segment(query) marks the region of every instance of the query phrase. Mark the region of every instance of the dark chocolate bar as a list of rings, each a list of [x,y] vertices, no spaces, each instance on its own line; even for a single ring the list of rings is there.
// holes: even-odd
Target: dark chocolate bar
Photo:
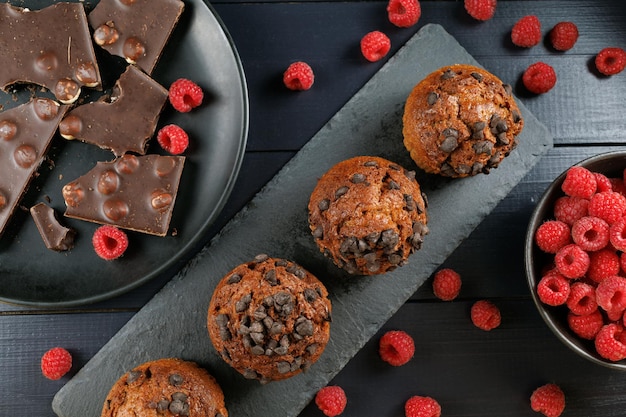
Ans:
[[[154,154],[142,156],[127,154],[110,162],[98,162],[96,166],[84,175],[64,186],[62,191],[66,206],[65,216],[97,223],[114,225],[123,228],[154,235],[163,236],[167,233],[177,193],[185,158],[181,156],[163,156]]]
[[[54,209],[42,202],[32,206],[29,210],[44,243],[47,248],[56,251],[63,251],[71,249],[73,246],[76,233],[75,230],[64,226],[60,224]]]
[[[134,66],[129,66],[116,82],[111,98],[104,96],[97,101],[81,105],[71,110],[61,123],[59,129],[62,136],[67,139],[76,139],[93,144],[105,149],[110,149],[116,156],[120,156],[127,152],[135,152],[143,155],[148,141],[154,133],[160,114],[168,96],[168,91],[153,79]]]
[[[179,0],[101,0],[88,17],[89,23],[94,30],[93,38],[94,42],[113,55],[121,57],[131,64],[135,64],[147,73],[151,74],[166,44],[184,9],[184,3]]]
[[[40,10],[31,10],[4,3],[0,4],[0,79],[0,88],[6,91],[7,87],[19,83],[32,83],[48,88],[61,103],[72,103],[80,96],[82,86],[101,87],[101,81],[84,7],[81,3],[59,2]]]
[[[41,163],[47,151],[58,126],[68,107],[46,98],[35,98],[29,102],[0,113],[0,236],[3,233],[9,220],[17,207],[31,180]]]

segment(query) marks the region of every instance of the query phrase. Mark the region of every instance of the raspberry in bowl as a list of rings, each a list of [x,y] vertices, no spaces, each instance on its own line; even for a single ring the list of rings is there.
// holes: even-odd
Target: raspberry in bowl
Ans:
[[[579,355],[595,363],[614,369],[626,370],[626,254],[622,244],[626,236],[626,151],[613,151],[588,158],[570,167],[555,179],[545,191],[536,206],[530,219],[525,242],[525,267],[528,284],[538,311],[548,326],[563,343]]]

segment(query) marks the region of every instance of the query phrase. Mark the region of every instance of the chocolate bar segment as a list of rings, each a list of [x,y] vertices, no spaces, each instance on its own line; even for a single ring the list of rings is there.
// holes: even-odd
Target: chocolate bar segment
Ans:
[[[0,4],[0,75],[0,88],[5,91],[10,86],[17,83],[32,83],[48,88],[60,102],[68,104],[73,102],[79,97],[82,86],[93,87],[101,86],[100,74],[94,51],[84,6],[80,3],[59,2],[37,11],[13,6],[7,3]]]
[[[161,112],[168,96],[168,91],[149,76],[133,66],[129,66],[114,85],[111,97],[102,97],[97,101],[81,105],[71,110],[61,123],[59,129],[62,136],[67,139],[76,139],[93,144],[105,149],[110,149],[117,157],[129,152],[145,154],[147,143],[154,133]]]
[[[0,236],[1,236],[27,188],[40,165],[46,153],[53,138],[59,123],[67,110],[67,106],[59,104],[51,99],[43,98],[35,98],[29,102],[0,113]]]
[[[64,226],[60,224],[54,209],[44,203],[38,203],[30,208],[31,215],[44,242],[45,246],[49,249],[56,251],[63,251],[71,249],[74,243],[74,239],[76,234],[75,230]]]
[[[151,74],[166,44],[184,9],[184,3],[179,0],[101,0],[88,17],[89,23],[94,30],[93,38],[95,43],[103,48],[111,54],[124,58],[128,63],[135,64],[147,73]]]
[[[98,162],[96,166],[86,174],[64,186],[62,191],[66,206],[65,216],[103,224],[109,224],[127,229],[154,235],[163,236],[167,234],[185,160],[183,156],[164,156],[153,154],[142,156],[127,154],[110,162]]]

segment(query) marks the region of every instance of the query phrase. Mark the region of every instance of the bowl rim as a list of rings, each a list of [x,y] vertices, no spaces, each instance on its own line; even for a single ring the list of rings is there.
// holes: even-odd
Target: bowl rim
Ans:
[[[619,168],[615,161],[622,161],[619,165],[622,171],[626,168],[626,150],[617,150],[602,153],[584,159],[569,167],[553,180],[543,193],[537,202],[529,220],[525,239],[524,252],[524,260],[527,283],[534,303],[541,317],[557,338],[569,348],[581,356],[590,361],[608,368],[626,371],[626,360],[613,362],[603,358],[584,346],[591,341],[586,341],[568,332],[564,327],[556,312],[551,308],[542,303],[536,292],[536,286],[538,282],[534,260],[536,254],[540,252],[534,242],[535,231],[543,221],[547,218],[546,214],[560,195],[558,193],[569,169],[576,166],[582,166],[587,168],[594,167],[591,171],[598,169],[598,165],[605,165],[607,161],[611,162],[610,166],[603,170],[604,173]]]

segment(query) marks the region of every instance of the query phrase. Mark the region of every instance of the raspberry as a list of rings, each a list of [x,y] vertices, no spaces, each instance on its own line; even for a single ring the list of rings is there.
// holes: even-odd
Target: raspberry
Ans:
[[[189,139],[187,134],[179,125],[169,124],[160,129],[157,134],[157,140],[161,147],[168,152],[174,155],[178,155],[184,152],[187,148],[189,144]]]
[[[549,383],[535,389],[531,395],[530,402],[532,410],[541,413],[547,417],[559,417],[565,408],[565,395],[559,386],[553,383]]]
[[[565,223],[571,226],[575,221],[588,214],[588,208],[589,200],[578,197],[563,196],[558,198],[554,206],[554,215],[556,219]]]
[[[390,22],[396,26],[406,28],[415,25],[418,21],[421,15],[421,8],[418,0],[390,0],[387,6],[388,18]]]
[[[589,215],[598,217],[604,220],[610,225],[622,217],[626,212],[626,198],[617,192],[609,191],[605,191],[603,192],[598,192],[591,197],[588,208]]]
[[[623,217],[610,225],[609,234],[610,242],[614,248],[623,252],[626,252],[626,217]]]
[[[518,20],[514,25],[511,32],[511,39],[514,44],[520,47],[531,47],[537,45],[540,41],[542,36],[541,31],[541,25],[539,19],[534,15],[527,15]]]
[[[389,37],[385,34],[379,31],[373,31],[368,33],[361,39],[360,44],[361,52],[366,59],[371,62],[375,62],[386,56],[391,47],[391,43]]]
[[[583,282],[574,282],[570,288],[570,294],[567,300],[566,305],[572,313],[579,315],[589,315],[598,309],[598,308],[595,296],[595,288],[592,286]]]
[[[488,300],[479,300],[474,303],[471,308],[471,319],[473,324],[481,330],[489,331],[498,327],[501,323],[501,314],[499,308],[494,304]]]
[[[104,225],[96,229],[92,238],[92,243],[97,255],[103,259],[108,260],[113,260],[118,258],[123,255],[128,246],[128,238],[125,232],[115,226],[109,225]]]
[[[604,175],[600,173],[594,172],[594,175],[596,179],[597,187],[597,192],[613,191],[613,186],[610,179]]]
[[[596,288],[596,300],[598,305],[604,309],[607,313],[611,313],[611,315],[617,314],[623,312],[626,308],[626,278],[614,275],[604,279]]]
[[[283,75],[283,82],[288,89],[296,91],[301,91],[310,89],[314,82],[314,74],[312,68],[307,63],[300,61],[291,63]]]
[[[577,26],[572,22],[559,22],[554,26],[550,32],[549,37],[551,43],[554,48],[559,51],[565,51],[571,49],[577,41],[579,35]]]
[[[527,68],[522,76],[522,81],[525,87],[531,92],[537,94],[542,94],[547,92],[553,88],[557,80],[556,74],[553,67],[543,62],[537,62],[532,64]]]
[[[593,252],[589,254],[590,262],[586,277],[599,284],[607,277],[618,274],[620,270],[620,256],[611,248],[606,248],[599,251]]]
[[[597,189],[597,184],[595,176],[591,171],[583,167],[571,167],[567,172],[561,187],[562,191],[569,196],[579,197],[581,198],[590,199]]]
[[[582,249],[586,251],[596,251],[605,248],[609,242],[609,224],[604,220],[598,217],[589,216],[585,216],[575,222],[572,226],[571,233],[573,241]]]
[[[564,276],[557,272],[550,272],[542,277],[542,278],[537,285],[537,295],[542,303],[552,306],[556,306],[565,304],[569,297],[570,293],[570,283]]]
[[[579,315],[569,312],[567,317],[569,328],[578,336],[587,340],[593,340],[604,324],[604,319],[600,310],[596,309],[595,311],[587,315]]]
[[[623,326],[617,323],[611,323],[603,326],[597,334],[594,341],[595,347],[598,354],[602,357],[611,361],[618,361],[626,358],[626,344],[619,340],[622,338],[624,330]]]
[[[495,13],[497,2],[496,0],[464,0],[464,5],[465,9],[470,16],[477,20],[485,21],[491,19]]]
[[[589,266],[589,254],[576,244],[571,244],[565,246],[556,253],[555,258],[555,263],[558,271],[567,278],[574,279],[584,276]]]
[[[413,396],[406,401],[405,406],[405,417],[441,417],[441,408],[438,402],[434,399],[430,397],[420,396]]]
[[[41,359],[41,369],[44,376],[49,379],[54,380],[58,380],[68,372],[69,372],[72,366],[72,356],[67,350],[61,347],[56,347],[45,352]]]
[[[626,66],[626,51],[618,47],[609,47],[601,50],[596,56],[595,61],[595,65],[599,72],[608,76],[617,74],[624,70]]]
[[[192,81],[184,78],[180,78],[171,84],[169,90],[169,100],[174,109],[183,113],[188,112],[202,104],[203,98],[203,92],[202,88]]]
[[[571,242],[571,237],[570,228],[566,223],[556,220],[548,220],[540,225],[535,233],[535,241],[538,247],[543,251],[547,253],[557,253],[562,248]]]
[[[347,398],[343,389],[339,386],[326,386],[318,391],[315,398],[315,402],[319,409],[327,416],[331,417],[339,415],[344,411],[347,403]]]
[[[413,357],[415,350],[414,342],[412,337],[404,331],[397,330],[393,330],[385,333],[381,338],[379,342],[379,354],[382,359],[393,366],[400,366],[405,364]]]
[[[454,299],[458,296],[462,284],[460,275],[455,271],[449,268],[445,268],[436,272],[433,279],[433,292],[436,297],[444,301],[450,301]]]

